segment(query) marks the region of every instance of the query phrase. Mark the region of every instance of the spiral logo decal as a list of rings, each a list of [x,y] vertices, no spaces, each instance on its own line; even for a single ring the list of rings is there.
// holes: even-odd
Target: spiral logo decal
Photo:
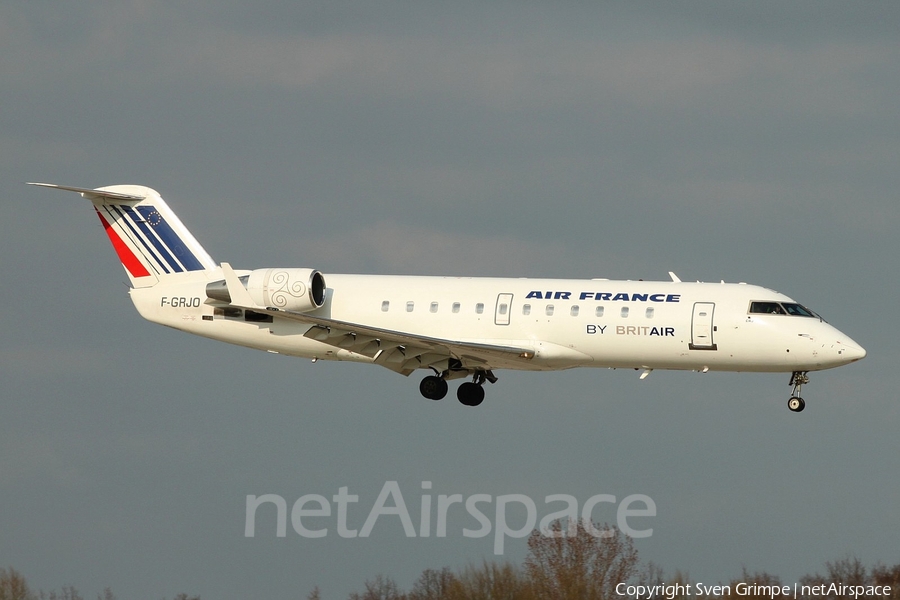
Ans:
[[[306,293],[306,286],[304,282],[300,281],[291,281],[290,274],[284,270],[272,273],[270,280],[273,289],[270,293],[271,302],[275,306],[281,308],[286,307],[292,298],[302,298]]]

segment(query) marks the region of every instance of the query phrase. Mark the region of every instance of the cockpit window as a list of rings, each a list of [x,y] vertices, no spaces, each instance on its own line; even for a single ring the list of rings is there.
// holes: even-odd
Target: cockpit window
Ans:
[[[799,304],[793,303],[782,303],[788,314],[798,316],[810,317],[817,318],[818,316],[814,312]]]
[[[795,303],[765,302],[761,301],[755,301],[750,303],[750,314],[770,314],[799,316],[817,318],[822,319],[817,314],[802,305]]]
[[[779,302],[752,302],[750,306],[750,314],[778,314],[782,315],[786,313]]]

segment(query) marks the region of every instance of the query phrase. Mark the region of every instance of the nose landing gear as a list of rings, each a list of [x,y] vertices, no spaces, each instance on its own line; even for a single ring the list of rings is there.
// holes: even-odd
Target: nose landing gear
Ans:
[[[791,411],[796,412],[801,412],[805,407],[805,401],[801,398],[796,396],[792,396],[788,402],[788,406]]]
[[[800,397],[801,388],[803,384],[809,383],[809,378],[806,372],[796,371],[792,373],[790,384],[793,386],[791,396],[788,402],[789,409],[794,412],[800,412],[804,410],[805,406],[805,402],[802,397]]]

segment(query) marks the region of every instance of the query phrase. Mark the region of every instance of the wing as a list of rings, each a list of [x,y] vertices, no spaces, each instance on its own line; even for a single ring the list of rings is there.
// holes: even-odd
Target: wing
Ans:
[[[232,306],[239,308],[272,314],[277,317],[311,325],[304,336],[326,344],[373,358],[375,363],[404,375],[409,375],[418,368],[432,367],[441,373],[452,368],[463,370],[487,370],[506,367],[530,361],[535,356],[535,348],[524,346],[514,346],[434,337],[383,328],[271,307],[263,307],[255,303],[228,263],[221,263]]]

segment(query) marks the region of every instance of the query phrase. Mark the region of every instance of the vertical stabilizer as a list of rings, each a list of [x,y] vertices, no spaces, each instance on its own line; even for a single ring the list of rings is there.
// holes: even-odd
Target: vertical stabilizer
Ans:
[[[92,202],[108,237],[134,288],[150,287],[169,275],[214,269],[216,265],[210,256],[155,190],[147,187],[134,185],[116,185],[95,189],[79,188],[46,184],[32,184],[77,192]]]

